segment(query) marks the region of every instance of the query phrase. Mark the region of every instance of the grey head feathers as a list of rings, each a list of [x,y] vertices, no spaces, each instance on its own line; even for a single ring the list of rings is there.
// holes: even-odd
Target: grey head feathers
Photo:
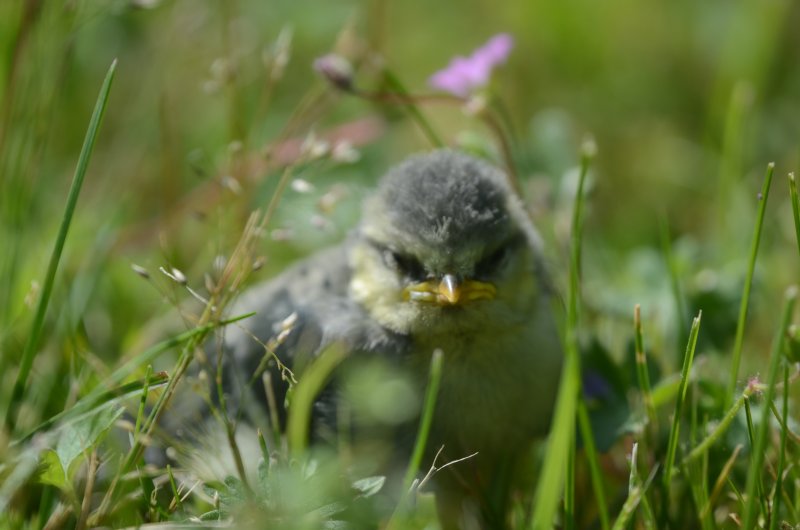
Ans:
[[[511,230],[513,225],[508,206],[510,192],[504,176],[501,172],[487,163],[457,151],[443,149],[410,158],[394,168],[383,178],[375,198],[382,210],[379,214],[398,232],[413,235],[426,245],[449,247],[468,240],[491,240]],[[365,216],[369,219],[369,207]]]

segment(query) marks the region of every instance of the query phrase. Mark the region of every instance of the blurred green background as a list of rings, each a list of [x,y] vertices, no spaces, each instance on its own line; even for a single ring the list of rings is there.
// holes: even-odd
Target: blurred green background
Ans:
[[[682,353],[690,312],[704,309],[704,351],[729,351],[765,164],[776,162],[745,345],[745,370],[757,371],[774,329],[779,297],[787,285],[798,281],[798,260],[785,175],[798,167],[800,135],[800,4],[786,0],[744,1],[566,0],[559,2],[422,1],[194,0],[11,0],[0,3],[0,347],[0,393],[7,397],[30,323],[37,286],[43,276],[91,110],[109,63],[118,58],[117,76],[62,262],[30,393],[38,411],[23,422],[32,425],[72,401],[91,373],[102,374],[121,356],[163,338],[164,321],[178,323],[171,300],[188,297],[158,273],[159,266],[180,268],[199,292],[216,256],[230,253],[251,210],[267,206],[281,174],[310,134],[353,140],[361,156],[355,163],[319,162],[302,166],[293,177],[311,183],[311,192],[287,188],[263,245],[267,265],[257,276],[265,279],[296,257],[341,239],[358,218],[360,199],[388,166],[411,153],[432,148],[403,108],[336,93],[312,70],[313,59],[335,50],[360,65],[357,84],[379,89],[381,64],[399,77],[411,94],[430,94],[426,79],[456,55],[465,55],[498,32],[512,33],[517,47],[493,78],[492,91],[510,119],[517,163],[529,205],[549,245],[556,272],[561,272],[580,144],[588,134],[597,142],[584,244],[585,320],[618,358],[629,339],[633,304],[641,302],[654,352],[671,365]],[[500,152],[491,131],[456,105],[431,103],[419,106],[446,142]],[[686,305],[679,319],[661,245],[670,241]],[[132,262],[146,268],[162,288],[160,292],[130,270]],[[282,57],[289,59],[282,71],[275,71]]]

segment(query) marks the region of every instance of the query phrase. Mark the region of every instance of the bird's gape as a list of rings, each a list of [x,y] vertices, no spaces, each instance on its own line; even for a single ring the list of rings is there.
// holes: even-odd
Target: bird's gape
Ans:
[[[453,274],[445,274],[440,277],[407,286],[403,290],[403,300],[431,304],[443,307],[463,305],[481,300],[492,300],[496,294],[496,289],[493,284],[470,279],[462,280]]]

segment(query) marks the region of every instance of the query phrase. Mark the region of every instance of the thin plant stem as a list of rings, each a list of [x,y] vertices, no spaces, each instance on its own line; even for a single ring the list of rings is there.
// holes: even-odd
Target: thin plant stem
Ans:
[[[245,487],[249,489],[249,485],[244,467],[244,465],[235,434],[235,425],[233,420],[229,417],[227,403],[226,395],[223,388],[223,347],[220,345],[217,349],[216,373],[215,378],[217,397],[219,401],[219,409],[223,425],[225,429],[228,442],[239,477]]]
[[[98,465],[98,458],[96,448],[90,452],[89,464],[87,468],[86,485],[85,483],[84,493],[81,504],[80,514],[77,522],[75,526],[76,530],[81,530],[86,527],[86,522],[90,511],[92,495],[94,491],[94,486],[96,478]]]
[[[745,530],[749,530],[755,527],[758,517],[756,503],[756,489],[763,471],[762,467],[767,443],[767,435],[770,423],[770,414],[765,410],[758,427],[751,465],[749,470],[745,497],[747,501],[745,508],[742,527]],[[766,390],[764,394],[764,403],[768,404],[774,399],[777,376],[780,366],[785,339],[797,296],[797,287],[792,287],[787,290],[781,320],[773,341]]]
[[[138,436],[145,413],[146,402],[149,389],[150,381],[152,374],[152,365],[148,364],[145,375],[143,388],[138,411],[137,412],[136,420],[133,433],[134,438]]]
[[[583,399],[578,399],[578,416],[579,426],[584,445],[584,449],[589,467],[590,476],[594,492],[601,526],[602,530],[609,530],[610,526],[608,512],[603,485],[602,473],[600,469],[598,454],[596,448],[586,405]]]
[[[512,188],[517,194],[521,196],[523,192],[518,173],[512,147],[508,135],[495,115],[488,107],[485,111],[480,113],[480,116],[484,122],[492,131],[500,143],[500,147],[503,154],[508,172],[508,176]]]
[[[262,375],[262,380],[263,382],[268,406],[271,436],[271,440],[276,448],[280,445],[281,435],[281,431],[279,419],[279,411],[272,378],[272,372],[266,370]]]
[[[669,274],[670,285],[675,304],[677,316],[677,321],[680,327],[681,336],[686,337],[689,331],[685,323],[688,317],[686,308],[680,285],[680,281],[677,264],[672,251],[671,238],[669,227],[666,216],[662,215],[659,219],[661,242],[662,250]]]
[[[724,228],[730,210],[732,190],[733,186],[741,173],[742,158],[745,123],[748,113],[752,108],[752,87],[748,81],[739,81],[734,86],[731,92],[723,133],[722,159],[719,167],[718,192],[718,210],[720,227]]]
[[[776,407],[775,403],[770,403],[769,406],[770,410],[778,423],[779,423],[782,433],[786,433],[787,439],[791,439],[795,444],[800,444],[800,436],[796,433],[792,431],[790,427],[785,421],[782,415]]]
[[[687,455],[685,457],[682,464],[687,465],[707,452],[724,434],[739,411],[755,390],[754,385],[748,385],[744,390],[712,432]]]
[[[770,524],[769,526],[770,530],[777,530],[783,489],[783,478],[786,462],[786,451],[787,429],[782,427],[780,437],[780,442],[778,466],[776,473],[776,478],[775,489],[773,497]],[[783,390],[782,403],[782,414],[783,424],[786,425],[788,419],[789,369],[788,364],[784,364]]]
[[[642,484],[638,478],[637,467],[637,452],[638,444],[635,443],[631,455],[631,471],[629,483],[629,491],[628,496],[621,509],[619,514],[612,527],[612,530],[623,530],[628,528],[628,524],[640,502],[645,498],[645,495],[654,478],[658,468],[654,467],[651,472],[646,481]]]
[[[760,242],[765,211],[775,164],[770,162],[767,166],[766,174],[759,197],[759,205],[756,222],[752,238],[747,272],[740,305],[733,350],[730,379],[726,395],[728,400],[734,395],[737,383],[742,351],[745,324],[756,259]]]
[[[183,507],[180,495],[173,474],[171,465],[167,464],[167,473],[171,491],[173,495],[173,501],[175,505],[179,510],[183,510]]]
[[[730,473],[737,458],[744,445],[739,444],[735,448],[723,467],[717,479],[705,506],[701,509],[701,519],[710,513],[717,498],[720,494],[729,477]]]
[[[414,120],[420,127],[430,143],[435,147],[443,147],[444,143],[435,131],[430,123],[421,112],[412,99],[407,105],[409,112]],[[392,91],[394,91],[404,96],[408,96],[408,92],[397,76],[389,70],[385,68],[384,73],[385,79]]]
[[[636,304],[634,308],[635,351],[635,356],[637,372],[637,377],[646,414],[648,419],[649,431],[654,433],[657,428],[657,419],[652,397],[646,354],[644,348],[640,305]]]
[[[193,357],[193,351],[199,346],[204,336],[193,336],[181,351],[177,364],[172,376],[169,380],[165,389],[160,396],[143,425],[142,430],[143,435],[136,438],[111,483],[96,513],[90,521],[89,525],[97,525],[107,513],[113,503],[119,482],[124,474],[130,471],[142,455],[144,448],[143,440],[151,433],[162,411],[175,391],[178,383],[186,371]]]
[[[750,462],[752,467],[753,454],[756,437],[751,407],[750,400],[745,400],[746,423],[749,443],[750,445]],[[759,475],[757,487],[759,499],[762,504],[762,510],[765,505],[766,501],[763,494],[763,486],[762,479]],[[742,502],[742,506],[744,507],[744,502]]]
[[[663,478],[663,484],[666,490],[669,491],[677,449],[677,445],[680,426],[681,414],[685,397],[687,392],[688,384],[702,316],[701,310],[693,320],[687,345],[681,375],[681,381],[679,391],[677,397],[672,426],[670,432],[664,473]]]
[[[254,312],[229,319],[198,327],[157,344],[124,364],[105,379],[103,385],[99,385],[78,401],[70,408],[44,421],[14,443],[23,443],[31,439],[36,433],[48,429],[57,423],[78,416],[106,403],[108,400],[142,388],[142,384],[137,382],[111,388],[107,387],[118,383],[133,372],[139,364],[151,361],[160,354],[170,349],[183,344],[195,335],[208,332],[214,328],[252,316]],[[161,385],[166,383],[168,379],[165,373],[160,372],[153,375],[148,384],[151,388],[155,385]]]
[[[42,290],[37,305],[32,327],[27,337],[18,374],[13,387],[4,423],[6,431],[10,433],[14,430],[17,411],[24,395],[26,386],[41,337],[45,316],[54,285],[55,278],[72,219],[101,123],[104,115],[116,69],[116,58],[111,64],[101,87],[87,131],[67,198],[66,205],[44,280]]]
[[[596,150],[593,142],[587,141],[583,146],[578,184],[572,218],[571,252],[566,323],[564,333],[565,358],[555,407],[553,423],[547,445],[546,455],[534,499],[535,509],[530,526],[534,530],[543,530],[552,528],[563,486],[567,484],[565,477],[568,460],[573,457],[572,444],[575,434],[576,411],[580,388],[580,355],[577,335],[581,241],[585,183],[591,161]],[[572,493],[564,492],[566,497]]]

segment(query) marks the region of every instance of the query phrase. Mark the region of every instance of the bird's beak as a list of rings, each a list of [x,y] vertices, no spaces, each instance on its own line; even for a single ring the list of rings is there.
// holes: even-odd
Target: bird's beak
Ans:
[[[473,301],[493,299],[496,293],[496,288],[490,283],[471,280],[459,280],[455,275],[445,274],[439,279],[433,279],[406,287],[403,291],[403,296],[405,300],[430,303],[440,306],[449,306],[462,305]]]

